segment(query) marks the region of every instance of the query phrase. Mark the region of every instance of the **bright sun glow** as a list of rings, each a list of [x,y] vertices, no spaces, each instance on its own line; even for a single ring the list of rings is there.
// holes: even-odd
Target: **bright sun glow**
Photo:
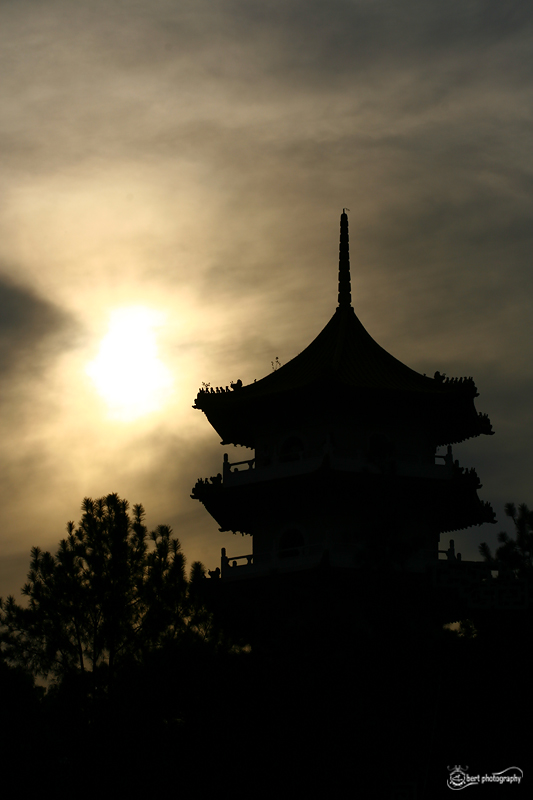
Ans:
[[[155,328],[161,326],[164,322],[162,315],[145,307],[132,307],[114,311],[111,316],[109,331],[102,340],[99,352],[95,360],[88,364],[86,371],[93,381],[99,393],[107,403],[111,416],[124,420],[132,420],[159,409],[170,394],[173,381],[169,371],[158,357]]]

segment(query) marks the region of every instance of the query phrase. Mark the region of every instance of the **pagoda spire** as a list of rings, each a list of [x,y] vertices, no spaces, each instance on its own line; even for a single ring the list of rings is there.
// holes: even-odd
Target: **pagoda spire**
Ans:
[[[346,307],[351,307],[351,284],[350,271],[349,248],[348,218],[346,212],[346,207],[340,217],[340,236],[339,259],[339,277],[338,300],[339,308]]]

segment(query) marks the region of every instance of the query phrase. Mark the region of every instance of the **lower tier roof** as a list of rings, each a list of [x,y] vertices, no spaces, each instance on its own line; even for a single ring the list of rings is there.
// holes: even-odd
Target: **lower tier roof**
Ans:
[[[399,532],[423,530],[438,533],[450,532],[496,521],[491,505],[480,500],[477,494],[479,483],[475,472],[459,472],[449,481],[367,473],[355,474],[322,468],[311,474],[237,486],[227,486],[217,477],[207,481],[199,480],[193,489],[191,497],[201,501],[217,522],[221,530],[253,535],[258,528],[269,524],[279,527],[280,520],[289,525],[291,519],[303,525],[305,520],[326,519],[331,526],[336,518],[342,527],[353,527],[355,537],[360,530],[375,531],[378,536],[380,529]]]

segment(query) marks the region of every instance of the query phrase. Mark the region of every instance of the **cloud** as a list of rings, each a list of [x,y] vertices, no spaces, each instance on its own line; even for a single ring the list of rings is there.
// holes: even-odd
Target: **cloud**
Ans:
[[[17,377],[40,374],[55,356],[70,345],[76,330],[73,320],[68,313],[38,295],[29,288],[15,283],[0,274],[0,374],[3,381]]]
[[[213,138],[241,130],[257,141],[270,137],[300,141],[317,131],[338,134],[340,127],[362,121],[382,139],[394,122],[404,128],[407,119],[423,119],[465,102],[464,112],[476,119],[481,108],[489,106],[494,115],[494,93],[503,97],[509,88],[528,87],[533,64],[528,44],[533,14],[528,4],[419,2],[350,2],[346,0],[291,2],[172,2],[156,0],[151,3],[72,3],[22,4],[20,11],[4,9],[4,113],[3,117],[4,159],[9,167],[31,164],[39,171],[104,156],[158,158],[201,152],[203,158],[213,155]]]

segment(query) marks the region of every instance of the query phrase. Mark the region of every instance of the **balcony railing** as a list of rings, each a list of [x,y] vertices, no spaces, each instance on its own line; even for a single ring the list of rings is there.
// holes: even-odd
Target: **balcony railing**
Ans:
[[[227,557],[225,548],[221,549],[221,577],[225,579],[235,579],[267,574],[273,571],[283,572],[309,568],[317,565],[323,553],[323,545],[304,545],[290,547],[274,552],[255,554],[250,554]]]
[[[387,470],[368,460],[361,452],[350,455],[336,453],[328,446],[320,451],[289,460],[285,457],[252,458],[230,463],[228,453],[224,454],[222,478],[225,485],[239,485],[312,472],[318,469],[323,462],[324,457],[328,454],[331,467],[340,471],[353,472],[367,472],[380,474]],[[440,479],[449,479],[458,468],[457,461],[455,465],[449,452],[447,455],[436,455],[432,463],[421,463],[419,459],[410,458],[392,460],[388,466],[391,473],[408,477],[424,477]]]
[[[343,472],[384,474],[446,480],[455,475],[463,475],[480,489],[479,480],[474,470],[464,470],[453,458],[450,446],[446,455],[435,454],[433,462],[421,462],[418,457],[405,455],[403,459],[392,459],[385,464],[379,465],[365,457],[362,451],[353,454],[341,453],[337,450],[333,450],[329,442],[321,449],[316,449],[304,455],[300,453],[293,458],[270,456],[258,458],[254,457],[230,463],[228,454],[224,453],[223,472],[210,478],[199,479],[192,491],[192,498],[201,499],[212,485],[234,486],[283,478],[314,472],[319,469],[327,454],[331,468]]]

